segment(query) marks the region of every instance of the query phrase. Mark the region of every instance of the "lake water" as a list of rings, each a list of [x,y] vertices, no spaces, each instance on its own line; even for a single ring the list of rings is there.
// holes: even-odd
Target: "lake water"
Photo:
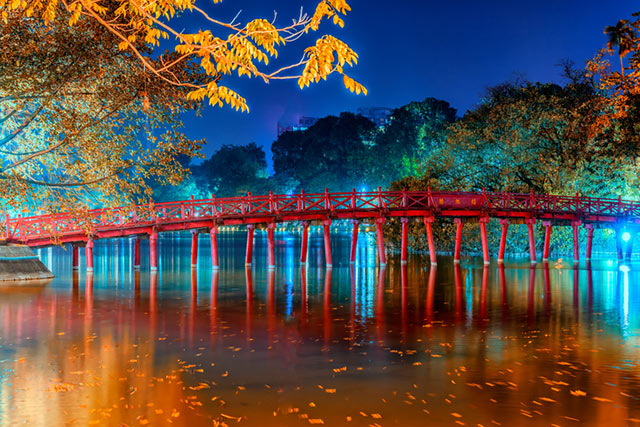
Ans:
[[[577,266],[559,260],[532,269],[527,262],[508,260],[503,270],[494,263],[484,270],[480,259],[466,259],[455,269],[451,259],[440,257],[437,269],[431,269],[427,257],[411,256],[406,268],[392,255],[386,268],[377,267],[373,235],[361,234],[356,266],[348,265],[350,234],[333,234],[334,269],[325,269],[320,232],[311,233],[309,266],[299,268],[299,236],[282,232],[276,234],[276,271],[266,270],[266,234],[256,233],[253,269],[244,269],[245,233],[224,232],[219,235],[221,270],[215,274],[210,267],[208,235],[201,235],[198,269],[191,271],[189,234],[163,235],[159,241],[160,272],[149,274],[148,247],[143,241],[142,272],[133,272],[131,240],[97,241],[94,276],[71,272],[71,254],[59,247],[37,251],[57,277],[45,288],[2,289],[0,297],[0,422],[4,425],[225,425],[279,426],[319,424],[332,425],[484,425],[631,425],[640,423],[640,266],[622,266],[603,259]]]

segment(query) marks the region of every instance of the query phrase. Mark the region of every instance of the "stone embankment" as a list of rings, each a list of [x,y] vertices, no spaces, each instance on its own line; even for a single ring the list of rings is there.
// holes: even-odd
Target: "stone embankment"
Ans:
[[[54,277],[52,273],[40,260],[33,250],[27,246],[7,244],[0,240],[0,284],[9,284],[12,282],[23,282],[30,285],[34,281],[42,282]]]

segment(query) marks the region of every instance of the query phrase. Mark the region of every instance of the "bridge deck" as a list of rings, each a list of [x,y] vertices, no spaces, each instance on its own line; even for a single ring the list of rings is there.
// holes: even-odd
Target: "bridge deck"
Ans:
[[[252,196],[217,199],[192,200],[93,210],[84,215],[59,214],[6,219],[5,228],[6,241],[22,243],[35,247],[63,243],[79,243],[87,240],[182,230],[206,229],[221,225],[252,224],[299,221],[320,221],[328,219],[359,219],[393,217],[431,217],[460,218],[466,221],[477,221],[481,218],[508,219],[516,223],[532,219],[549,221],[558,225],[569,225],[578,221],[598,227],[614,228],[619,226],[640,224],[640,202],[617,199],[596,198],[581,196],[559,196],[528,194],[474,192],[391,191],[332,193]]]

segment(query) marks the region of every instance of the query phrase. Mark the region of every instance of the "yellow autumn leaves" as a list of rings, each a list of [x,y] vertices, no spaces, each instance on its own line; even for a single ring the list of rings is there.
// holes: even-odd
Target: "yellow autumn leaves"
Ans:
[[[198,7],[194,0],[117,0],[113,6],[104,6],[95,0],[60,1],[56,0],[0,0],[0,11],[5,22],[21,13],[39,18],[48,26],[56,16],[68,15],[69,25],[74,26],[81,19],[92,19],[104,26],[119,40],[118,48],[123,51],[130,51],[136,55],[148,71],[155,74],[167,83],[188,88],[188,99],[199,102],[208,99],[209,104],[220,106],[227,105],[237,110],[248,111],[247,100],[230,88],[219,83],[223,76],[258,77],[266,81],[296,79],[301,89],[317,82],[334,73],[342,74],[345,88],[357,94],[367,94],[366,88],[345,73],[344,68],[356,66],[358,56],[346,43],[331,35],[322,35],[310,46],[305,49],[301,60],[297,63],[269,69],[270,58],[277,58],[279,48],[298,39],[305,34],[318,31],[323,21],[327,21],[339,27],[344,27],[344,17],[351,9],[346,0],[320,0],[311,16],[303,13],[289,25],[280,28],[265,18],[254,19],[243,25],[235,21],[222,22]],[[206,27],[192,33],[185,32],[172,25],[172,20],[176,15],[188,11],[196,14],[206,22]],[[173,71],[179,64],[190,61],[198,66],[210,81],[191,80]],[[148,48],[158,47],[161,40],[173,39],[172,48],[177,56],[167,60],[152,58]],[[214,5],[222,0],[213,0]]]

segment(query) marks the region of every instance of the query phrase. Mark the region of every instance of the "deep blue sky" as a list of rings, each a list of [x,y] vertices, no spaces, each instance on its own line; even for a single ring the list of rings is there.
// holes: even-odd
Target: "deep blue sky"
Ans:
[[[346,41],[360,56],[359,65],[350,74],[369,89],[368,97],[351,94],[343,87],[341,77],[337,75],[329,81],[301,90],[294,81],[265,83],[255,80],[234,80],[225,82],[249,100],[250,114],[236,112],[228,108],[206,108],[203,118],[186,117],[188,137],[208,139],[205,154],[209,156],[224,144],[244,144],[255,142],[262,145],[270,158],[270,145],[276,137],[277,120],[287,120],[298,114],[320,117],[369,106],[398,107],[412,101],[432,97],[448,101],[461,115],[478,102],[485,88],[510,79],[519,74],[532,81],[561,82],[557,63],[566,57],[581,66],[605,44],[604,28],[640,9],[640,4],[631,0],[498,0],[481,1],[461,0],[392,0],[349,0],[353,11],[346,16],[344,29],[326,23],[321,29]],[[220,18],[231,17],[241,9],[241,23],[256,17],[272,17],[274,9],[278,12],[278,24],[287,24],[298,15],[300,6],[312,12],[315,2],[311,0],[227,0],[221,5],[207,7],[208,11]],[[296,60],[308,39],[286,47],[288,53],[281,55],[278,64]]]

